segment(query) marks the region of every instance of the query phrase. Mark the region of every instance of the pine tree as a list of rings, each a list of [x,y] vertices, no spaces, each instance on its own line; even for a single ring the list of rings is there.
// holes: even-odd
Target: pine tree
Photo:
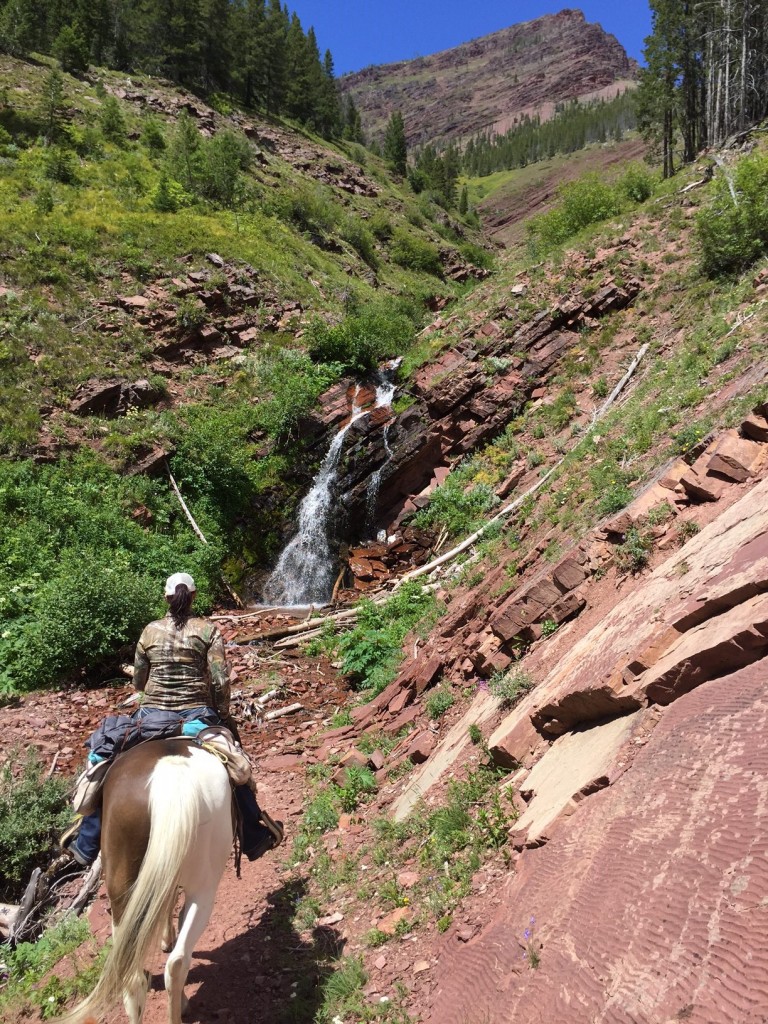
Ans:
[[[265,24],[264,40],[263,44],[266,73],[262,101],[268,114],[276,114],[283,110],[288,70],[287,61],[287,40],[288,22],[287,15],[283,10],[279,0],[269,0]]]
[[[59,134],[65,105],[64,98],[64,81],[61,72],[58,68],[53,68],[46,75],[43,81],[40,99],[39,113],[45,139],[48,144],[52,143]]]
[[[407,147],[403,117],[400,112],[394,111],[391,116],[387,125],[384,138],[383,149],[384,156],[391,164],[396,173],[405,176],[407,169]]]

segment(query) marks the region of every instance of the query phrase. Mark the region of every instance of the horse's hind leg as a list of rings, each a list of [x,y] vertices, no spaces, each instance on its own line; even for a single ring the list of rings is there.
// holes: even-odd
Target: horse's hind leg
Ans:
[[[146,971],[142,971],[140,975],[134,978],[133,983],[126,983],[123,994],[123,1001],[125,1010],[131,1024],[140,1024],[143,1016],[149,984],[149,977]]]
[[[179,935],[175,946],[166,963],[165,972],[165,984],[168,996],[169,1012],[169,1024],[181,1024],[181,1017],[187,1007],[187,1000],[183,991],[191,963],[193,951],[209,920],[214,905],[215,887],[213,892],[208,893],[194,901],[188,898],[180,918]]]
[[[175,924],[175,903],[170,906],[169,914],[162,933],[161,946],[162,951],[167,953],[171,951],[175,945],[177,936]],[[179,928],[181,927],[183,916],[183,909],[179,918]]]

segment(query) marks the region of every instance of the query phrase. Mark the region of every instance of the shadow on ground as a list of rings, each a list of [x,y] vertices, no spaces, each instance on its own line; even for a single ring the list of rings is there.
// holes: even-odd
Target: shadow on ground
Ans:
[[[266,895],[267,908],[260,917],[255,916],[252,926],[247,932],[213,949],[197,949],[188,980],[188,992],[199,986],[192,996],[185,1020],[190,1022],[220,1019],[235,1024],[311,1024],[323,1002],[325,986],[334,969],[334,961],[343,954],[344,940],[334,928],[315,928],[309,941],[298,933],[292,924],[296,906],[306,894],[306,881],[292,880]],[[155,974],[151,988],[164,990],[163,976]]]

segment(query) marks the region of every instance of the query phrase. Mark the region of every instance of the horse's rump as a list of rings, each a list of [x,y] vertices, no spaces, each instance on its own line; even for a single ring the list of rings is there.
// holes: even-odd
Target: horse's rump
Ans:
[[[184,922],[166,968],[166,985],[172,1005],[172,1020],[180,1020],[182,990],[193,948],[207,922],[232,843],[231,790],[227,773],[220,761],[191,741],[157,740],[134,747],[116,760],[104,783],[102,847],[104,874],[113,914],[114,941],[95,991],[65,1019],[76,1021],[108,1008],[122,992],[132,1020],[140,1019],[145,990],[144,962],[172,914],[180,885],[185,891]]]

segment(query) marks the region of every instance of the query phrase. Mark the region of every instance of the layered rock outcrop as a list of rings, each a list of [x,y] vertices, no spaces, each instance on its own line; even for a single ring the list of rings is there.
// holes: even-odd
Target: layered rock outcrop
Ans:
[[[360,112],[364,128],[371,137],[379,139],[393,110],[403,114],[408,143],[413,146],[457,140],[488,131],[505,132],[524,114],[550,115],[559,102],[600,93],[613,85],[612,95],[635,80],[638,66],[627,55],[620,43],[597,24],[587,23],[581,10],[566,10],[519,24],[440,53],[391,64],[370,67],[340,79],[341,92],[351,96]]]
[[[493,319],[482,318],[464,330],[458,344],[417,374],[410,393],[414,403],[397,415],[380,408],[352,424],[345,443],[344,466],[336,487],[341,514],[337,526],[340,539],[356,542],[362,539],[360,526],[367,521],[370,536],[383,527],[390,534],[398,528],[403,516],[420,507],[454,462],[501,433],[542,385],[561,356],[578,341],[579,329],[631,304],[643,286],[637,278],[629,277],[621,286],[609,278],[592,296],[574,294],[522,324],[513,306],[497,309]],[[349,414],[353,395],[359,405],[368,400],[347,383],[336,386],[322,398],[323,414],[306,422],[305,433],[313,437],[317,452],[328,449],[330,439]],[[368,510],[370,479],[376,473],[378,482],[374,514]],[[426,332],[440,331],[448,323],[440,316]]]

